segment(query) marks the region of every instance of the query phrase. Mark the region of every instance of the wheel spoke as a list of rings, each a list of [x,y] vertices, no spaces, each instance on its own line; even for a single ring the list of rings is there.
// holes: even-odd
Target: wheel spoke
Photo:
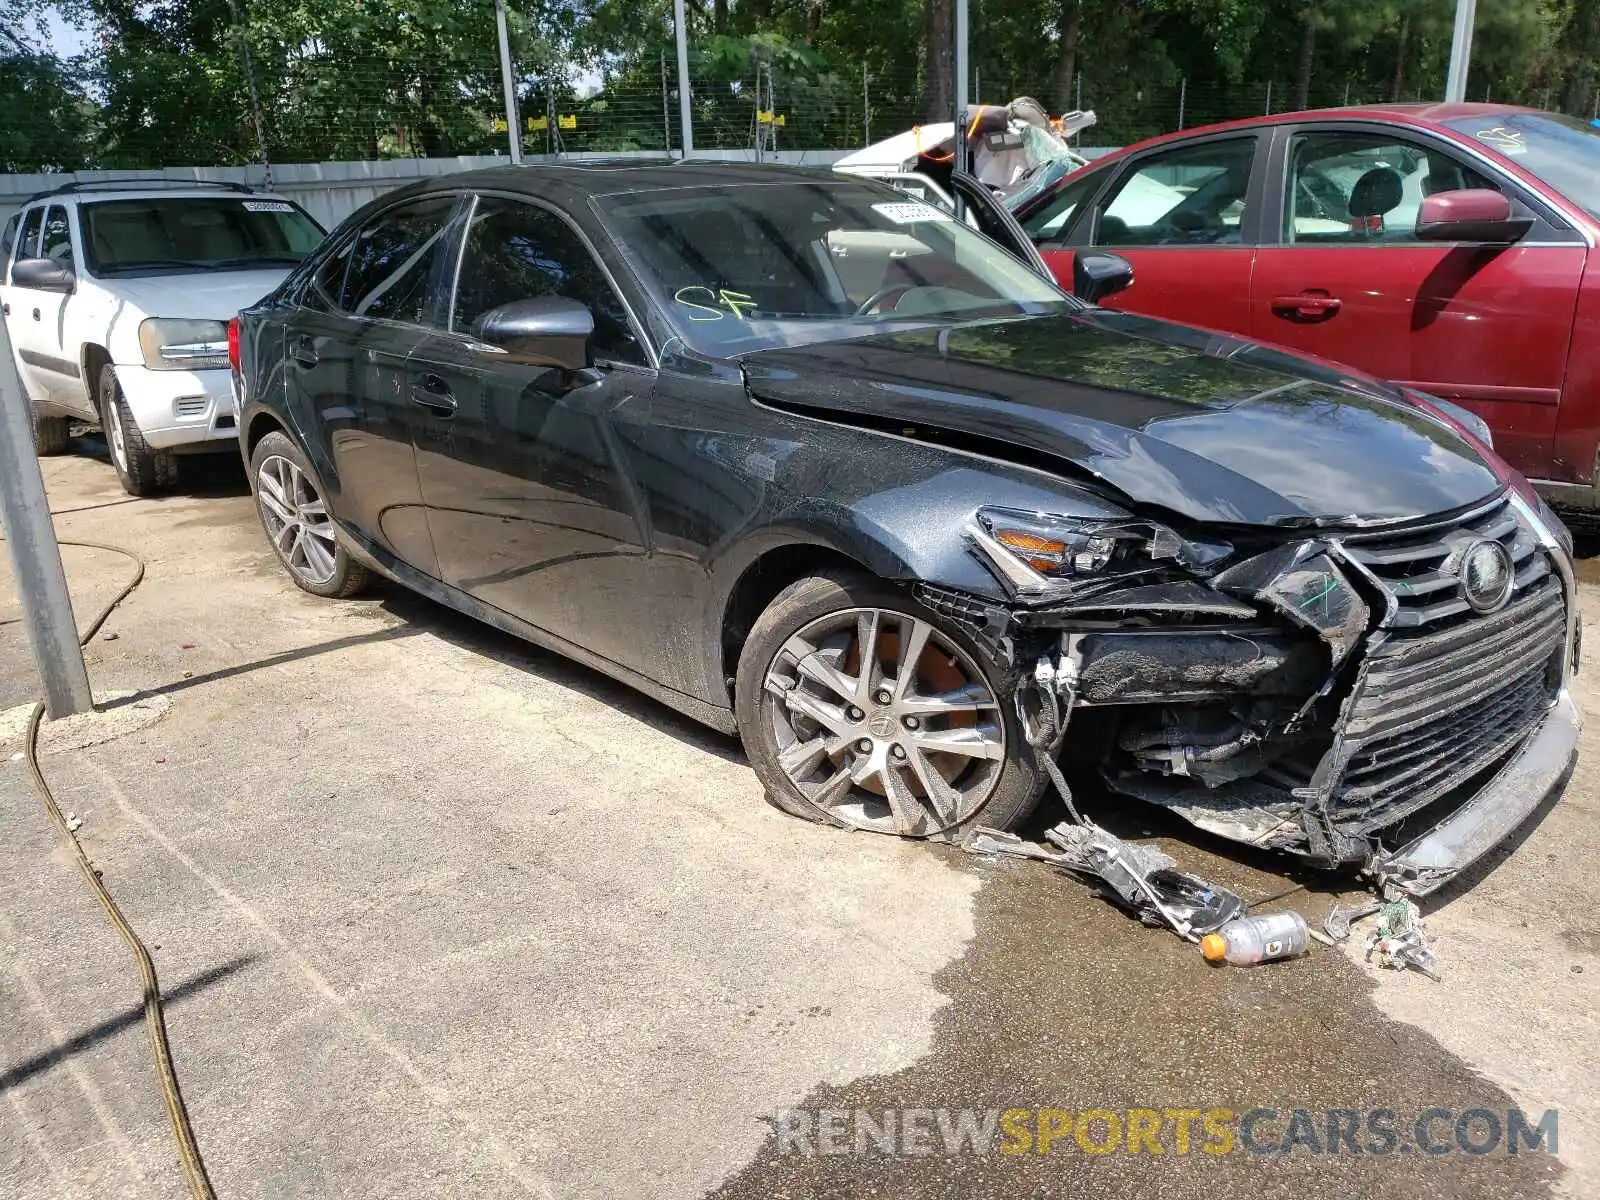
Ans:
[[[841,767],[834,775],[815,792],[808,797],[811,802],[823,808],[833,807],[847,799],[851,793],[853,781],[849,767]]]
[[[913,743],[907,754],[913,770],[928,796],[928,801],[943,828],[954,824],[960,819],[961,796],[934,768],[920,748]]]
[[[975,683],[960,688],[930,696],[907,695],[895,709],[902,715],[935,716],[997,708],[998,706],[987,687],[981,684]]]
[[[913,836],[924,832],[926,812],[907,786],[899,768],[890,763],[880,773],[893,818],[896,833],[902,836]]]
[[[291,556],[298,543],[299,533],[299,525],[291,522],[285,522],[279,530],[274,534],[274,538],[280,550],[286,557]]]
[[[261,503],[270,513],[274,518],[281,522],[287,523],[293,521],[293,514],[284,504],[280,498],[264,487],[258,491],[258,497]]]
[[[319,498],[313,496],[300,505],[300,512],[304,517],[327,516],[327,510],[325,502]]]
[[[822,651],[814,651],[796,663],[798,672],[820,684],[845,701],[851,703],[860,703],[860,678],[850,676],[825,659]]]
[[[901,642],[894,689],[894,698],[898,701],[913,691],[917,665],[925,649],[932,631],[931,624],[913,617],[910,622],[910,629],[908,634],[905,624],[901,624]]]
[[[914,735],[915,745],[925,753],[950,753],[978,759],[997,760],[1003,758],[1003,748],[999,740],[977,727],[960,727],[946,730],[922,731]]]
[[[318,581],[331,577],[335,570],[336,562],[331,547],[312,531],[303,527],[300,544],[308,569],[314,572]]]
[[[809,693],[797,688],[786,693],[783,698],[789,709],[807,716],[837,736],[848,737],[853,727],[843,709]]]
[[[856,683],[855,701],[858,707],[866,708],[870,702],[873,689],[881,673],[877,655],[879,630],[882,615],[878,609],[869,609],[858,613],[857,623],[858,672]]]
[[[830,752],[829,739],[818,736],[805,741],[796,741],[781,751],[778,757],[779,765],[792,780],[797,781],[810,773],[818,764],[821,759]]]

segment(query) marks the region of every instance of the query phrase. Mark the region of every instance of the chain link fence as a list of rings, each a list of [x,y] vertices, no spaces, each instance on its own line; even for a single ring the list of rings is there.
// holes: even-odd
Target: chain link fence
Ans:
[[[493,7],[465,6],[449,28],[426,29],[386,8],[389,21],[340,38],[274,24],[235,23],[224,4],[213,28],[180,49],[135,45],[109,36],[75,60],[63,61],[0,42],[0,173],[456,157],[507,153],[508,130]],[[723,38],[690,49],[693,132],[696,150],[746,151],[851,150],[906,130],[926,119],[927,78],[915,63],[821,62],[817,56],[728,49]],[[678,79],[672,45],[599,70],[538,61],[537,40],[515,22],[516,124],[528,154],[662,152],[679,148]],[[1014,71],[975,72],[968,95],[996,104],[1032,89],[1049,109],[1093,108],[1099,121],[1078,139],[1087,147],[1116,146],[1177,129],[1286,109],[1381,102],[1393,97],[1319,77],[1302,97],[1289,79],[1220,84],[1094,72],[1092,52],[1083,54],[1084,69],[1061,94],[1050,95],[1047,81]],[[1549,106],[1545,93],[1481,98]],[[1402,87],[1399,99],[1427,99],[1426,89]]]

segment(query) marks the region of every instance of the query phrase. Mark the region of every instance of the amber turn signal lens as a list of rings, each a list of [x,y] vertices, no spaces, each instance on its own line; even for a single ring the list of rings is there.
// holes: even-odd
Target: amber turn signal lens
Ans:
[[[994,533],[995,539],[1016,552],[1027,565],[1040,572],[1051,572],[1062,567],[1067,548],[1064,541],[1043,538],[1031,533],[1014,530],[996,529]]]

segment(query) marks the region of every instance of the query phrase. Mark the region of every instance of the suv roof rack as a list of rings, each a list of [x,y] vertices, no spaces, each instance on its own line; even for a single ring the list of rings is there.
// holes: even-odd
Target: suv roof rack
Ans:
[[[102,180],[76,181],[29,197],[24,204],[48,197],[102,190],[151,190],[162,188],[181,190],[212,188],[244,194],[255,194],[255,189],[245,184],[231,181],[213,180],[198,180],[188,181],[159,176],[145,179]]]

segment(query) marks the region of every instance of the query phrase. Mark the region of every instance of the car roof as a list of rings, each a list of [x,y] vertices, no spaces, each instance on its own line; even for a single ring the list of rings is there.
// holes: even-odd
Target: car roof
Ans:
[[[791,182],[838,181],[844,177],[828,168],[704,160],[670,160],[654,157],[579,160],[486,168],[432,177],[404,189],[409,194],[470,188],[548,195],[555,192],[598,197],[675,188],[720,187]]]
[[[1292,111],[1263,115],[1189,128],[1140,141],[1091,161],[1091,167],[1152,147],[1222,132],[1319,121],[1367,120],[1418,127],[1436,128],[1456,119],[1542,111],[1522,106],[1493,103],[1396,102],[1391,103]]]

